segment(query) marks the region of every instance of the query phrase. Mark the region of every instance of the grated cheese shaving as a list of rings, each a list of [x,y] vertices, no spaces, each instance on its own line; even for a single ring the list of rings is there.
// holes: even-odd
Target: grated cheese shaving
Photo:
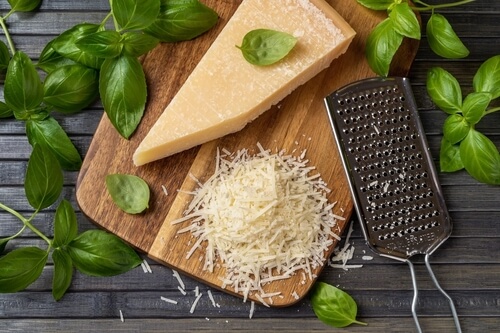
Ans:
[[[184,291],[185,289],[185,285],[179,274],[176,270],[171,270],[173,271],[173,275],[177,280],[180,286]]]
[[[198,302],[202,296],[204,294],[200,293],[199,293],[195,299],[190,309],[190,312],[191,314],[194,313],[196,307]]]
[[[173,304],[177,304],[179,303],[175,300],[171,299],[161,296],[160,298],[161,300],[166,302],[169,303]]]
[[[245,302],[250,293],[255,293],[261,303],[268,305],[259,294],[263,294],[263,285],[273,281],[289,278],[299,270],[303,270],[310,279],[314,279],[313,270],[325,262],[325,252],[338,236],[331,231],[340,217],[332,212],[334,204],[329,204],[325,194],[331,192],[318,174],[311,174],[315,168],[307,165],[309,161],[304,159],[305,151],[299,156],[287,155],[284,150],[274,153],[257,144],[259,152],[252,156],[247,149],[240,150],[233,154],[226,150],[217,152],[215,173],[203,184],[193,177],[199,186],[192,194],[193,198],[184,215],[171,223],[178,224],[190,221],[190,225],[180,229],[177,233],[190,232],[196,239],[187,254],[188,259],[198,250],[204,250],[204,270],[212,271],[221,263],[227,272],[221,283],[222,288],[230,287],[243,294]]]

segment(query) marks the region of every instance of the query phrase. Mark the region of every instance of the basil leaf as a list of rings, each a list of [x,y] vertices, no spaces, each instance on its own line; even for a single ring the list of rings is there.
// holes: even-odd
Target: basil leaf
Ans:
[[[110,276],[124,273],[139,265],[142,261],[135,251],[116,236],[105,232],[101,230],[88,230],[80,235],[67,246],[67,250],[76,268],[82,273],[93,276]]]
[[[403,40],[403,36],[396,31],[392,19],[387,18],[376,26],[369,35],[366,44],[366,54],[367,60],[372,70],[377,74],[384,77],[389,74],[390,64],[395,54],[399,48]]]
[[[4,256],[0,258],[0,293],[11,293],[20,291],[24,289],[34,282],[40,276],[47,261],[48,253],[36,247],[26,247],[11,251]]]
[[[3,238],[1,239],[0,240],[0,256],[4,251],[8,242],[11,238]]]
[[[458,171],[464,168],[464,165],[461,158],[460,153],[460,145],[454,144],[456,145],[452,144],[444,137],[441,142],[440,155],[440,170],[443,172],[453,172]]]
[[[137,58],[126,55],[123,55],[117,58],[106,59],[101,68],[99,82],[99,88],[101,100],[104,106],[105,111],[114,127],[123,137],[128,139],[140,122],[144,112],[147,95],[147,90],[145,76],[141,65]]]
[[[466,137],[471,128],[471,126],[463,116],[458,114],[454,114],[449,116],[445,121],[443,127],[444,137],[452,144],[458,143]]]
[[[133,57],[137,57],[142,55],[148,52],[153,49],[159,44],[159,40],[156,38],[146,34],[135,32],[127,32],[122,35],[122,42],[124,46],[123,52],[128,55]]]
[[[54,118],[50,116],[43,120],[37,120],[31,119],[26,122],[26,131],[28,140],[33,147],[36,144],[42,145],[50,149],[57,159],[63,169],[76,171],[80,169],[82,162],[81,156],[65,132]]]
[[[433,52],[442,57],[452,59],[463,58],[469,55],[469,51],[465,46],[457,35],[448,21],[442,14],[433,13],[428,22],[426,28],[428,41],[429,45]]]
[[[311,298],[312,308],[318,318],[323,322],[328,325],[339,328],[348,326],[354,323],[362,325],[366,325],[367,324],[356,320],[357,310],[357,305],[350,295],[343,291],[331,285],[321,282],[317,282],[313,291]]]
[[[111,174],[106,176],[106,183],[107,189],[115,204],[124,211],[130,214],[137,214],[142,212],[148,208],[150,193],[149,188],[146,182],[137,176],[122,174]]]
[[[83,37],[77,40],[75,44],[81,50],[96,57],[103,58],[111,58],[119,56],[121,53],[123,48],[123,44],[121,42],[121,34],[116,31],[99,31]]]
[[[39,6],[41,2],[41,0],[8,0],[9,3],[13,12],[28,12],[33,10]]]
[[[487,92],[491,94],[493,99],[500,97],[500,55],[497,55],[486,60],[480,67],[476,73],[473,79],[473,87],[476,92]]]
[[[78,112],[92,103],[98,97],[98,72],[94,69],[78,64],[73,64],[60,67],[49,73],[46,78],[43,85],[44,89],[44,100],[45,104],[52,106],[58,111],[65,113],[71,113]]]
[[[27,169],[24,187],[28,201],[34,209],[39,210],[46,208],[53,204],[59,197],[62,191],[63,185],[63,176],[61,168],[55,156],[45,146],[36,144],[38,145],[34,145],[33,150],[29,159]]]
[[[66,252],[60,249],[55,249],[52,254],[52,258],[54,263],[54,269],[52,285],[52,293],[53,297],[56,301],[61,299],[66,292],[70,285],[72,280],[73,274],[73,266],[72,261],[70,255]]]
[[[71,241],[77,237],[78,229],[77,220],[75,212],[69,201],[63,199],[57,208],[54,219],[54,233],[53,246],[56,248],[69,244]]]
[[[481,182],[494,185],[500,185],[500,154],[493,142],[484,135],[476,130],[472,129],[460,145],[460,154],[466,170],[474,178]]]
[[[488,106],[491,101],[491,94],[489,93],[477,92],[473,92],[466,96],[463,102],[462,111],[465,118],[469,123],[473,125],[479,122],[483,116]]]
[[[394,0],[357,0],[358,3],[367,8],[375,10],[386,10],[396,3],[396,1]]]
[[[3,102],[0,101],[0,118],[8,118],[13,116],[14,114],[12,110]]]
[[[111,3],[111,9],[115,19],[122,30],[137,30],[144,29],[150,25],[157,17],[160,11],[160,0],[113,0]]]
[[[414,12],[410,7],[408,3],[405,2],[394,5],[389,13],[389,16],[393,23],[394,28],[396,32],[404,36],[415,39],[421,39],[420,25],[418,20]]]
[[[248,62],[255,65],[264,66],[272,65],[285,57],[293,48],[296,45],[297,39],[293,36],[287,33],[268,29],[257,29],[249,32],[244,36],[241,46],[236,46],[241,50],[244,57]]]
[[[14,55],[9,64],[5,80],[4,91],[5,102],[11,110],[21,112],[31,110],[37,108],[41,103],[43,99],[43,90],[40,78],[31,60],[25,53],[18,51]]]
[[[75,62],[63,56],[56,52],[52,45],[54,41],[52,40],[46,45],[42,51],[38,61],[37,66],[38,67],[47,73],[49,73],[58,68],[67,65],[75,64]]]
[[[462,103],[462,94],[460,86],[456,78],[451,74],[445,70],[439,67],[435,67],[428,72],[426,85],[428,93],[435,105],[448,114],[453,114],[461,111]]]
[[[172,0],[168,1],[162,1],[158,18],[148,27],[143,31],[146,33],[158,39],[163,42],[174,42],[190,40],[204,33],[212,28],[217,23],[218,19],[217,13],[197,0]]]
[[[8,48],[4,42],[2,41],[0,41],[0,71],[2,72],[8,68],[8,65],[10,61],[10,53]]]
[[[94,33],[100,30],[100,26],[95,24],[83,23],[82,24],[78,24],[66,31],[54,39],[52,46],[56,52],[65,57],[89,67],[96,69],[99,69],[103,61],[104,60],[81,50],[76,44],[79,39]]]

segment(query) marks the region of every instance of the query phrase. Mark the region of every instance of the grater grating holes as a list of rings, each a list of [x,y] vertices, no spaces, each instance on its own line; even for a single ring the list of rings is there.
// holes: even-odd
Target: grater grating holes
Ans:
[[[419,224],[421,220],[431,218],[436,212],[421,214],[407,222],[400,220],[406,215],[432,207],[417,204],[413,206],[406,207],[414,201],[424,200],[432,196],[432,192],[427,192],[399,200],[394,199],[402,195],[411,195],[412,192],[419,191],[428,187],[425,181],[427,177],[426,173],[420,173],[422,166],[419,161],[423,156],[419,153],[408,153],[417,149],[417,145],[412,142],[418,138],[416,133],[411,132],[411,127],[407,124],[411,119],[407,109],[401,105],[405,100],[404,96],[397,95],[398,88],[378,91],[370,91],[340,99],[339,106],[346,105],[344,109],[340,108],[338,113],[343,119],[346,126],[343,130],[345,135],[353,135],[348,142],[355,145],[348,150],[353,155],[370,151],[376,152],[354,157],[357,164],[353,169],[358,173],[362,173],[361,181],[369,186],[361,186],[360,190],[364,193],[379,192],[383,190],[381,194],[369,195],[368,200],[371,205],[367,209],[368,213],[372,214],[373,221],[383,221],[374,224],[372,228],[375,232],[406,225],[413,222]],[[427,222],[424,226],[412,227],[393,233],[382,233],[378,239],[386,240],[425,230],[437,226],[436,222]],[[404,180],[395,175],[407,174],[407,181],[417,183],[404,188]],[[390,165],[395,166],[403,163],[410,164],[399,170],[392,169],[386,170]],[[386,188],[382,188],[377,181],[386,180]],[[399,187],[393,190],[387,189],[396,185]],[[388,115],[390,119],[380,120]],[[367,116],[363,116],[362,112],[367,112]],[[383,96],[389,96],[382,99],[377,99]],[[394,212],[386,212],[387,208]],[[392,222],[384,223],[388,219]],[[352,106],[359,103],[362,105]]]

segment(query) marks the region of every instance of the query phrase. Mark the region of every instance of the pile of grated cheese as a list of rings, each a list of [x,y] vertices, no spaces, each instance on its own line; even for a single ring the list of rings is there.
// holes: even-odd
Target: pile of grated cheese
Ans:
[[[221,284],[222,288],[231,287],[236,291],[243,294],[245,301],[250,294],[264,295],[263,286],[272,281],[289,278],[299,270],[303,270],[311,280],[315,277],[312,270],[324,264],[326,252],[335,239],[340,239],[332,230],[338,219],[344,219],[333,213],[334,203],[329,203],[326,196],[329,191],[319,174],[310,175],[315,168],[308,166],[308,160],[304,160],[305,150],[300,156],[286,155],[284,151],[272,153],[258,144],[259,152],[252,156],[246,148],[234,154],[224,150],[223,155],[218,151],[215,173],[192,193],[193,199],[183,217],[173,222],[175,224],[191,221],[189,225],[179,230],[178,233],[191,232],[196,240],[187,255],[188,259],[198,249],[204,249],[204,269],[212,272],[217,265],[222,264],[226,272]]]

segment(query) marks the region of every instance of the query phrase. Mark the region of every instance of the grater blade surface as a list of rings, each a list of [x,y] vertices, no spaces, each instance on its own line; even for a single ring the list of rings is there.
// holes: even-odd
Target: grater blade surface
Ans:
[[[382,255],[401,260],[406,260],[416,254],[430,254],[448,238],[451,232],[451,220],[444,201],[442,192],[418,113],[408,78],[374,78],[359,81],[338,90],[325,98],[325,102],[336,141],[340,151],[354,200],[356,211],[361,223],[366,241],[372,249]]]

